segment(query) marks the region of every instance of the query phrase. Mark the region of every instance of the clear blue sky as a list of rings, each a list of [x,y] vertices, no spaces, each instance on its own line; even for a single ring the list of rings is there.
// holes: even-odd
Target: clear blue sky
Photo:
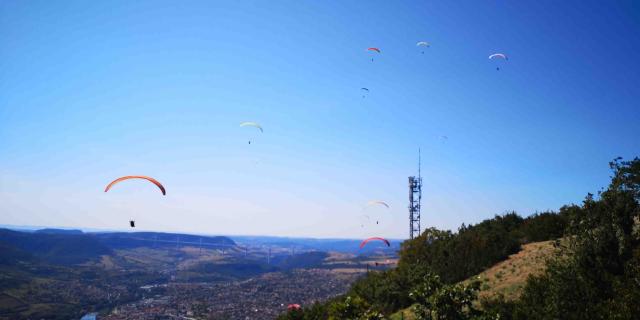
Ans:
[[[632,1],[541,1],[188,1],[1,1],[0,6],[0,224],[126,229],[129,218],[137,219],[140,230],[161,230],[216,234],[255,234],[322,237],[407,236],[407,176],[417,173],[417,147],[422,147],[424,184],[423,226],[454,228],[512,210],[525,215],[579,201],[608,183],[608,161],[617,156],[629,158],[640,154],[640,3]],[[105,194],[102,189],[111,179],[130,174],[151,175],[167,186],[167,197],[143,182],[124,183]],[[510,56],[499,72],[487,55],[500,51]],[[391,210],[362,209],[370,199],[386,200]],[[380,224],[361,228],[359,217],[366,213],[380,219]],[[244,121],[258,121],[264,128],[263,135],[238,125]],[[382,49],[373,62],[365,49],[372,46]],[[419,40],[432,43],[423,55],[416,44]],[[367,98],[362,98],[360,87],[370,88]]]

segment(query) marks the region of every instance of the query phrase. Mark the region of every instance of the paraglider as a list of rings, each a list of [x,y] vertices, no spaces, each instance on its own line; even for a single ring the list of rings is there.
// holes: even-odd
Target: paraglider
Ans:
[[[416,46],[421,47],[430,47],[430,44],[429,43],[424,41],[419,41],[421,42],[417,42]],[[424,48],[422,51],[422,54],[424,54]]]
[[[148,181],[156,185],[161,191],[163,195],[166,195],[166,191],[164,187],[160,182],[153,178],[145,176],[125,176],[117,179],[108,184],[105,189],[104,192],[108,192],[114,185],[122,181],[133,179],[143,179]]]
[[[249,126],[254,127],[260,130],[261,133],[263,133],[263,129],[260,124],[259,124],[255,122],[242,122],[240,125],[240,127],[244,127]],[[251,144],[251,140],[250,141],[249,139],[248,144]]]
[[[368,88],[362,87],[361,90],[363,93],[362,99],[363,98],[367,97],[366,96],[366,94],[368,94],[370,90]]]
[[[385,208],[390,208],[390,206],[385,202],[381,200],[372,200],[367,203],[367,206],[380,205],[387,207]]]
[[[377,205],[386,207],[387,209],[391,207],[385,202],[381,200],[372,200],[368,202],[366,207],[376,206]],[[379,224],[379,222],[380,221],[376,220],[376,224]]]
[[[163,195],[166,195],[166,191],[163,185],[158,181],[153,178],[145,176],[125,176],[114,180],[106,186],[104,192],[108,192],[111,188],[113,186],[118,183],[122,181],[133,179],[141,179],[146,180],[156,185],[161,191]],[[135,228],[135,222],[132,218],[129,222],[131,228]]]
[[[371,237],[362,241],[359,247],[361,250],[368,242],[376,240],[377,241],[381,241],[385,243],[387,247],[390,247],[390,242],[387,240],[383,238],[379,237]]]
[[[374,47],[371,47],[367,48],[367,51],[371,53],[375,53],[380,54],[381,52],[382,51],[378,48]],[[372,63],[374,60],[372,57],[371,59]]]
[[[249,126],[255,127],[261,131],[262,133],[263,131],[263,129],[258,123],[254,122],[243,122],[239,125],[242,127]]]
[[[500,60],[508,61],[508,57],[505,54],[501,53],[493,53],[495,54],[491,54],[488,58],[491,60]],[[496,70],[500,71],[500,67],[496,67]]]
[[[489,56],[489,59],[501,58],[507,60],[508,60],[507,56],[505,54],[499,53],[494,53]]]

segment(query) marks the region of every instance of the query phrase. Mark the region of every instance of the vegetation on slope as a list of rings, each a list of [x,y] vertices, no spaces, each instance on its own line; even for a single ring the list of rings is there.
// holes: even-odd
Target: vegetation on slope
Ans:
[[[555,248],[555,241],[544,241],[526,244],[522,246],[522,250],[479,274],[471,277],[461,283],[468,285],[478,280],[480,284],[478,292],[478,300],[484,300],[498,297],[507,301],[512,301],[517,299],[521,296],[529,276],[544,274],[547,260],[553,255]],[[398,311],[390,316],[389,318],[393,320],[411,320],[417,318],[412,310],[413,306]],[[477,306],[480,301],[476,301]]]
[[[71,233],[72,234],[44,233],[30,233],[20,232],[4,229],[0,229],[0,242],[4,247],[30,254],[37,258],[51,263],[64,265],[79,264],[91,259],[99,259],[101,255],[110,254],[111,250],[92,235]],[[14,261],[18,256],[10,258]]]
[[[462,226],[457,233],[428,228],[420,237],[403,244],[397,269],[371,273],[356,283],[348,293],[329,302],[283,315],[281,319],[380,319],[393,312],[412,305],[417,319],[634,319],[640,312],[640,304],[635,303],[640,299],[640,234],[637,224],[640,214],[640,158],[624,162],[617,159],[611,163],[613,174],[611,185],[596,198],[590,193],[581,206],[574,205],[562,207],[558,213],[549,212],[522,218],[514,213],[498,216],[474,226]],[[476,302],[482,285],[481,281],[459,282],[490,267],[520,250],[521,244],[556,239],[566,237],[546,264],[545,272],[529,276],[521,297],[511,301],[499,295],[482,301],[481,308]]]
[[[467,280],[468,283],[478,279],[481,283],[480,290],[478,296],[481,299],[487,299],[493,297],[500,296],[509,301],[515,300],[520,297],[525,286],[529,276],[543,274],[546,268],[546,263],[549,258],[553,256],[554,250],[554,241],[544,241],[527,244],[522,246],[522,250],[517,253],[512,255],[506,260],[498,263],[490,268]]]
[[[469,299],[474,300],[480,285],[472,283],[456,285],[456,283],[480,272],[520,250],[520,245],[529,241],[553,239],[562,235],[562,230],[566,227],[567,218],[564,213],[545,212],[524,219],[515,213],[511,213],[485,220],[477,225],[462,226],[457,233],[430,228],[419,237],[402,245],[398,268],[380,272],[371,272],[367,276],[356,282],[345,296],[330,302],[284,316],[302,319],[320,319],[331,318],[340,319],[350,314],[364,313],[374,318],[411,306],[421,294],[425,302],[425,294],[439,292],[443,297],[452,294]],[[417,284],[429,282],[437,291],[422,291],[412,294]]]
[[[640,216],[640,159],[636,158],[632,161],[623,162],[618,159],[611,163],[614,174],[610,186],[604,191],[600,192],[598,199],[589,193],[581,206],[570,207],[571,217],[567,231],[572,238],[547,265],[547,270],[544,274],[528,279],[522,298],[514,303],[497,303],[493,305],[504,310],[505,319],[637,319],[640,312],[640,231],[637,223]]]

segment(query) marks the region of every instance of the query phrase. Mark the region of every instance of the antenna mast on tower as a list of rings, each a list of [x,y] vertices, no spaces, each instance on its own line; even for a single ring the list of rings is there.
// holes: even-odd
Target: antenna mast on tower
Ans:
[[[421,231],[420,222],[421,193],[422,182],[421,173],[421,153],[419,148],[418,171],[418,177],[412,176],[409,177],[409,202],[410,200],[409,209],[410,235],[410,239],[419,236]]]

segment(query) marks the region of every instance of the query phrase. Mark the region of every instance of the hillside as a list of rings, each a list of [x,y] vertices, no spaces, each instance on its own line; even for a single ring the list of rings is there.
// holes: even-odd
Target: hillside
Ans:
[[[513,300],[518,298],[521,294],[527,279],[531,275],[537,275],[542,273],[545,268],[545,262],[554,250],[553,241],[542,241],[523,245],[522,250],[515,254],[510,255],[508,259],[498,263],[473,278],[479,279],[482,283],[479,294],[479,299],[502,295],[508,300]]]
[[[96,238],[90,235],[84,234],[31,233],[14,231],[5,229],[0,229],[0,242],[3,246],[3,253],[7,250],[18,250],[51,263],[68,265],[81,263],[91,259],[98,259],[101,255],[108,254],[112,251]]]
[[[24,232],[0,229],[0,319],[77,319],[86,313],[93,312],[118,318],[114,310],[122,308],[135,315],[127,318],[164,318],[167,313],[178,314],[187,310],[194,310],[196,318],[269,319],[285,310],[283,306],[290,302],[310,304],[316,301],[323,301],[344,293],[350,285],[367,271],[367,262],[372,270],[383,270],[390,267],[385,261],[396,261],[392,256],[362,256],[332,252],[292,250],[286,242],[287,247],[236,246],[234,241],[226,237],[144,232],[85,233],[54,229]],[[198,307],[205,303],[216,309],[203,309]],[[257,307],[263,312],[259,317],[254,314]],[[255,309],[246,309],[250,303]]]
[[[520,251],[511,255],[507,259],[496,264],[475,276],[461,283],[467,283],[474,279],[478,279],[482,282],[478,296],[479,300],[483,298],[495,297],[499,295],[503,296],[508,300],[512,300],[516,299],[521,295],[527,279],[531,275],[537,275],[544,271],[546,259],[552,254],[554,248],[553,241],[542,241],[523,245]],[[410,307],[397,312],[389,318],[393,320],[410,320],[415,318]]]

